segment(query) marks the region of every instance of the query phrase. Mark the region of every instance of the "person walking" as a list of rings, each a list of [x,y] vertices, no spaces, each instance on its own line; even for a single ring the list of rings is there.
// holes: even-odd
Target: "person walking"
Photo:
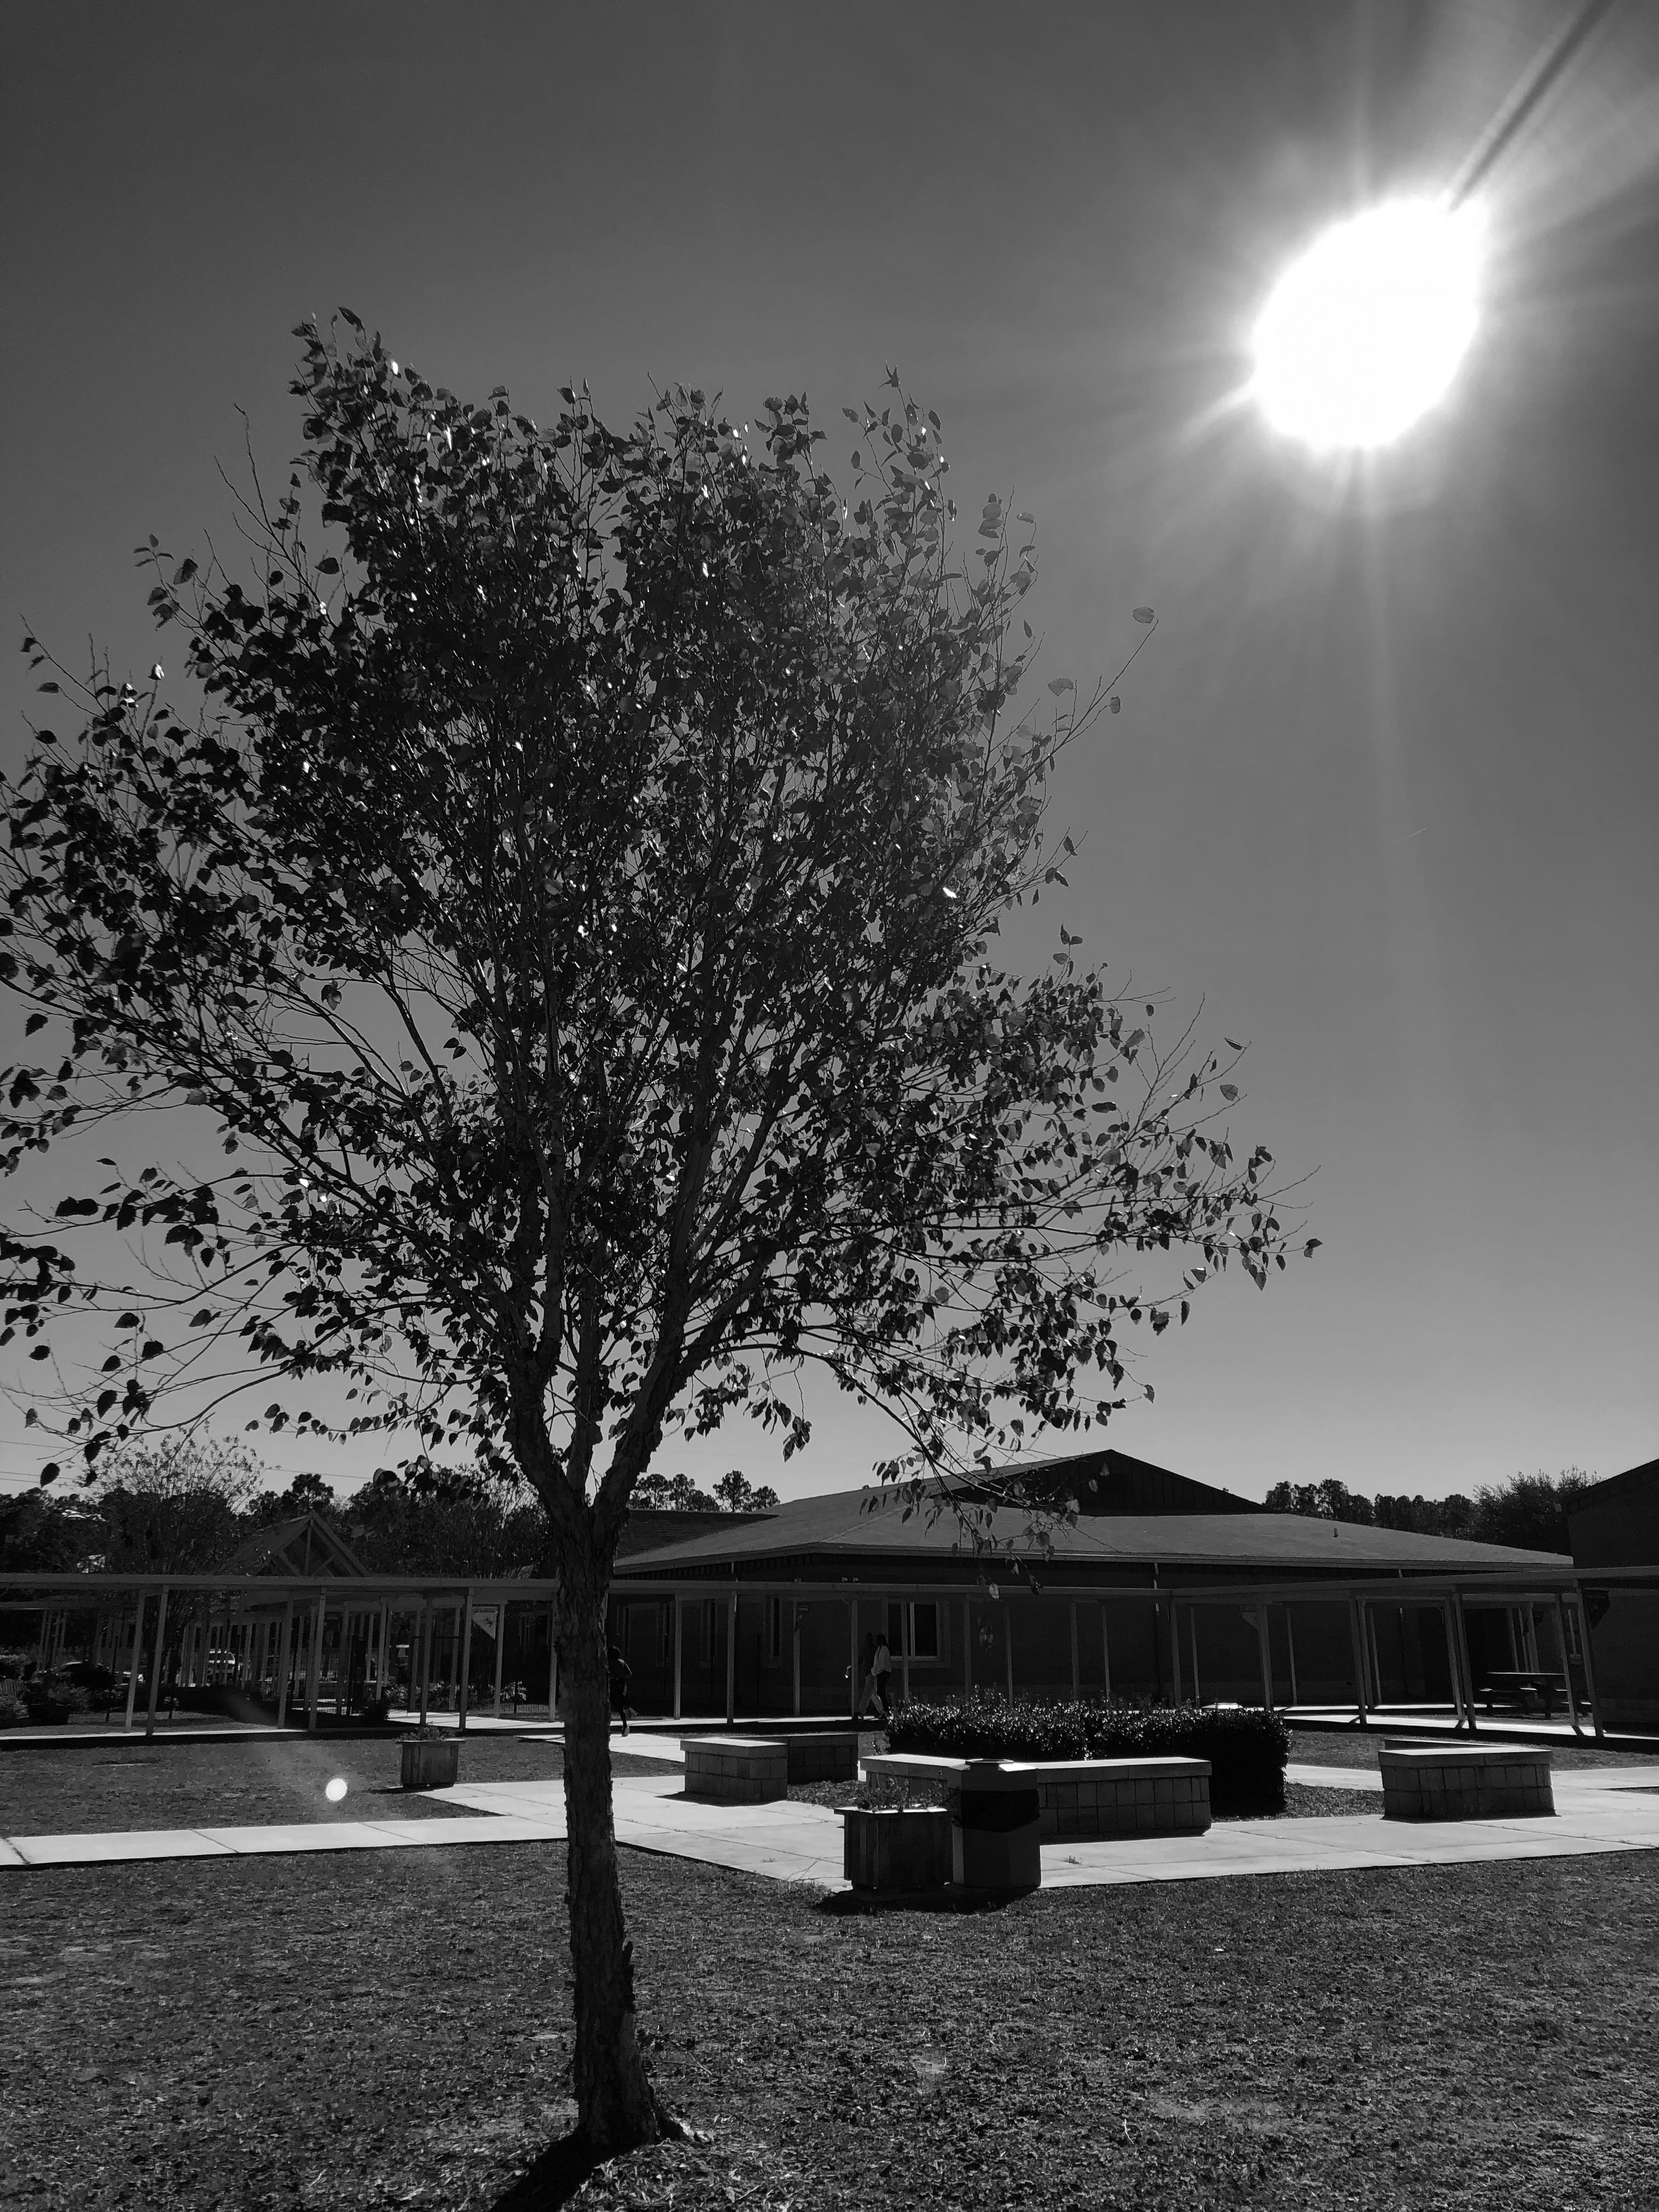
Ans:
[[[631,1678],[631,1668],[617,1645],[613,1643],[609,1647],[608,1660],[611,1700],[620,1718],[623,1735],[626,1735],[629,1730],[630,1710],[627,1700]]]
[[[876,1638],[873,1632],[866,1632],[863,1643],[860,1663],[860,1684],[855,1707],[854,1717],[860,1720],[866,1717],[876,1694],[874,1664]]]
[[[890,1650],[884,1632],[878,1632],[872,1670],[876,1694],[883,1721],[890,1719],[890,1702],[889,1693],[891,1663]]]

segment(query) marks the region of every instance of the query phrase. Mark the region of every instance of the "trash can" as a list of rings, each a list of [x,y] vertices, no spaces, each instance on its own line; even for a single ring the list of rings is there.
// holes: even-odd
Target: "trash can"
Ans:
[[[966,1887],[1011,1894],[1036,1889],[1042,1885],[1039,1789],[1030,1768],[990,1761],[974,1761],[965,1766],[954,1812],[952,1838],[954,1881]]]

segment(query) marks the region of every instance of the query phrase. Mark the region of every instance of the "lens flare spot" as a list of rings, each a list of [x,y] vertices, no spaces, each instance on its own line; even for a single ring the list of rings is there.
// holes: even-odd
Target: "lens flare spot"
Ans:
[[[1426,199],[1388,204],[1331,228],[1286,270],[1271,293],[1253,333],[1254,396],[1272,426],[1317,450],[1373,450],[1399,437],[1444,397],[1474,337],[1478,319],[1483,227],[1475,210]]]
[[[325,1794],[330,1802],[337,1803],[343,1800],[348,1791],[348,1784],[343,1778],[335,1777],[327,1783]]]

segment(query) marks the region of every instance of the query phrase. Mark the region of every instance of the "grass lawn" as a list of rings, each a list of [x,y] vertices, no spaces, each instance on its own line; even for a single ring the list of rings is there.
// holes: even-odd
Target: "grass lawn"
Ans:
[[[602,2208],[1042,2207],[1506,2208],[1506,2212],[1633,2212],[1659,2201],[1659,1866],[1650,1854],[1048,1893],[981,1914],[857,1911],[811,1891],[625,1850],[623,1875],[653,2069],[669,2103],[700,2135],[601,2169],[574,2201]],[[11,2028],[0,2123],[0,2204],[50,2208],[490,2206],[570,2120],[563,1846],[116,1865],[0,1877],[0,2007]],[[250,1747],[199,1748],[118,1774],[121,1826],[172,1826],[218,1759],[215,1819],[321,1816],[327,1771],[358,1776],[344,1815],[390,1782],[395,1745],[280,1746],[319,1765],[284,1771]],[[103,1753],[3,1755],[6,1826],[20,1833],[98,1821],[60,1817]],[[476,1740],[462,1755],[473,1779],[552,1771],[553,1747]]]
[[[386,1737],[286,1738],[215,1744],[112,1743],[106,1749],[0,1749],[0,1834],[47,1834],[328,1820],[349,1821],[472,1814],[472,1808],[400,1788],[400,1748],[394,1730]],[[558,1747],[498,1735],[468,1735],[461,1749],[461,1779],[470,1783],[558,1778],[563,1771]],[[661,1774],[663,1764],[612,1749],[613,1772]],[[336,1806],[325,1799],[325,1784],[336,1776],[347,1781],[347,1796]]]
[[[1378,1753],[1382,1742],[1411,1737],[1410,1729],[1381,1727],[1370,1729],[1291,1729],[1291,1762],[1347,1765],[1378,1770]],[[1588,1738],[1581,1744],[1550,1745],[1553,1770],[1562,1772],[1587,1768],[1640,1766],[1652,1769],[1656,1784],[1659,1785],[1659,1756],[1644,1753],[1620,1753],[1601,1748]],[[1436,1739],[1422,1735],[1411,1740],[1421,1745],[1440,1740],[1454,1748],[1459,1741],[1467,1745],[1470,1739]],[[1475,1745],[1480,1748],[1482,1740],[1477,1732]],[[1486,1737],[1488,1748],[1498,1740]]]

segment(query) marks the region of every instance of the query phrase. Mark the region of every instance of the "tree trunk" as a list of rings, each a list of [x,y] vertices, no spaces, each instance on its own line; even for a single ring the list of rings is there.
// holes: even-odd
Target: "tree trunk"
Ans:
[[[560,1589],[560,1699],[562,1711],[568,1844],[568,1896],[574,1987],[575,2043],[572,2076],[580,2130],[592,2155],[601,2158],[661,2136],[672,2127],[649,2085],[637,2039],[631,1942],[627,1938],[617,1876],[609,1747],[610,1697],[605,1615],[605,1577],[570,1547],[565,1550]]]

